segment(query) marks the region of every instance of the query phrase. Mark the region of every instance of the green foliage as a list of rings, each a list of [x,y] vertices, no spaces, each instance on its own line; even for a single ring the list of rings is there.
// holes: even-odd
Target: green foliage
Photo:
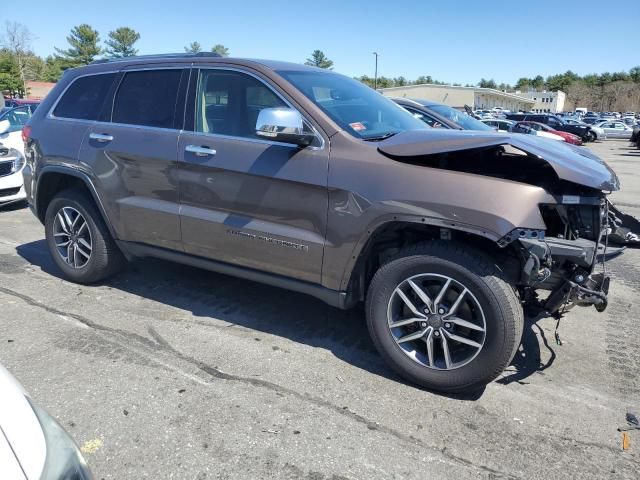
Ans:
[[[133,46],[140,38],[140,34],[134,30],[128,27],[120,27],[115,30],[108,33],[109,39],[105,41],[106,48],[105,53],[108,57],[115,58],[127,57],[136,55],[139,51]]]
[[[198,53],[202,51],[201,45],[196,41],[189,43],[189,46],[185,47],[184,48],[185,52],[190,53]]]
[[[0,92],[5,92],[12,96],[22,96],[25,94],[17,62],[13,53],[7,49],[4,48],[0,50]]]
[[[483,77],[477,85],[481,88],[487,88],[496,89],[497,87],[496,83],[493,79],[487,80],[486,81]]]
[[[325,69],[333,69],[333,61],[329,59],[321,50],[314,50],[312,53],[311,58],[307,58],[305,65],[318,67]]]
[[[87,24],[82,24],[72,28],[70,35],[66,37],[67,41],[71,47],[67,49],[62,49],[54,47],[59,56],[64,62],[66,68],[84,65],[91,63],[97,56],[101,54],[101,49],[98,44],[100,39],[97,31]]]
[[[220,55],[223,57],[228,57],[229,55],[229,49],[223,45],[221,44],[217,44],[212,47],[211,51]]]

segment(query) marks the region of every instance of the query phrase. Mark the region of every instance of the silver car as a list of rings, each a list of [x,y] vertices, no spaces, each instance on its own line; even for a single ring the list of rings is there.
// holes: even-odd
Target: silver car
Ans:
[[[608,138],[630,138],[633,132],[633,128],[618,120],[609,120],[598,123],[594,126],[600,128],[606,133]]]
[[[571,125],[583,125],[590,126],[592,131],[596,134],[596,140],[603,140],[607,138],[606,132],[601,128],[596,125],[598,124],[590,125],[581,121],[574,119],[568,118],[564,118],[564,123]]]

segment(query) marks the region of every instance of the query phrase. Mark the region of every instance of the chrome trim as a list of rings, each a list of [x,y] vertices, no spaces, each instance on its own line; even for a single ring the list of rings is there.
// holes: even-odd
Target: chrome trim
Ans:
[[[92,132],[89,134],[89,138],[95,140],[99,142],[109,142],[113,140],[115,138],[111,135],[105,134],[96,133]]]
[[[184,148],[186,152],[194,153],[197,156],[201,157],[212,156],[216,156],[216,150],[206,147],[199,146],[193,145],[188,145]]]
[[[157,131],[174,131],[180,134],[185,133],[203,135],[227,139],[240,140],[264,144],[285,146],[298,149],[297,145],[288,143],[227,135],[203,132],[187,131],[182,129],[158,127],[91,120],[60,117],[53,115],[55,108],[72,84],[79,79],[89,76],[108,74],[126,73],[136,71],[171,69],[178,70],[189,69],[189,84],[193,69],[202,70],[219,70],[234,71],[252,76],[263,84],[289,106],[299,112],[312,130],[321,141],[321,146],[309,146],[304,148],[311,150],[323,150],[327,144],[325,138],[309,119],[309,116],[302,112],[283,96],[278,89],[259,76],[249,71],[234,67],[221,67],[201,66],[193,63],[181,66],[161,67],[147,67],[143,68],[110,70],[80,75],[74,78],[63,90],[47,113],[46,118],[52,120],[84,123],[89,126],[102,125],[109,125],[119,127],[127,127]],[[124,74],[118,84],[112,100],[112,113],[117,94],[123,80]],[[185,117],[182,122],[184,126]]]

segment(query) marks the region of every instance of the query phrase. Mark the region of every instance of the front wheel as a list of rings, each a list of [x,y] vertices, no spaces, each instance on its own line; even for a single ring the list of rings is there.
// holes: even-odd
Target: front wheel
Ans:
[[[495,379],[511,361],[521,340],[523,325],[523,312],[514,289],[501,278],[491,257],[454,243],[431,242],[406,249],[395,259],[382,266],[374,276],[367,295],[367,324],[374,343],[380,353],[395,370],[410,381],[430,389],[452,393],[476,390]]]
[[[583,139],[584,142],[592,142],[596,141],[597,137],[597,136],[594,131],[588,131]]]

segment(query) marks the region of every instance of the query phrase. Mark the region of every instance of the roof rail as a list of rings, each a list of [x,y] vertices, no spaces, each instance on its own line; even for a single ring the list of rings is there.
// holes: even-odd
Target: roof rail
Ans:
[[[94,60],[89,64],[99,64],[134,60],[159,59],[167,58],[212,57],[221,57],[221,55],[215,52],[199,52],[195,53],[176,53],[156,54],[133,56],[113,58],[106,58]]]

